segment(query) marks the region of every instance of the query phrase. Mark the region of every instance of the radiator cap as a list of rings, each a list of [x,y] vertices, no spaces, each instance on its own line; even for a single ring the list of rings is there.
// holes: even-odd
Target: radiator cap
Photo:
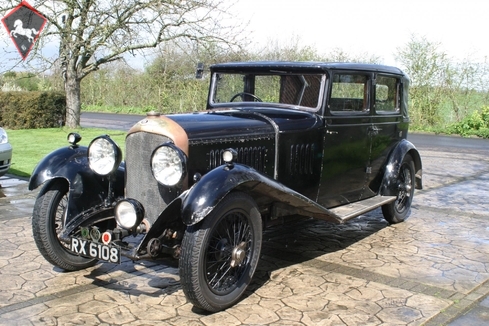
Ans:
[[[149,117],[160,117],[161,115],[161,113],[159,112],[153,111],[149,111],[151,112],[147,112],[146,116]]]

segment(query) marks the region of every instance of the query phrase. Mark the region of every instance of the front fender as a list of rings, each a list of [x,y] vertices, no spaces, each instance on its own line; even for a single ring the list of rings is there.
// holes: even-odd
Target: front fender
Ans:
[[[397,181],[400,167],[405,156],[409,154],[413,159],[415,167],[415,185],[416,189],[422,189],[422,164],[420,155],[415,146],[410,142],[404,139],[402,139],[392,151],[386,164],[381,189],[381,194],[385,196],[395,196],[398,194]]]
[[[85,170],[88,168],[87,159],[87,147],[81,146],[70,146],[61,148],[60,148],[50,153],[41,160],[34,169],[29,180],[29,190],[34,190],[47,181],[61,177],[67,180],[71,185],[75,179],[80,170]],[[74,192],[78,189],[73,188]]]
[[[67,224],[74,216],[102,202],[107,198],[109,190],[109,181],[107,177],[102,177],[94,173],[89,167],[87,155],[88,148],[83,146],[69,146],[55,150],[42,159],[35,168],[32,173],[29,183],[29,190],[33,190],[44,184],[49,188],[49,182],[60,179],[66,181],[69,187],[68,200],[68,210],[66,220]],[[122,162],[112,179],[112,190],[115,196],[122,196],[124,192],[124,165]]]
[[[234,190],[242,191],[248,193],[256,200],[270,204],[276,202],[282,203],[293,209],[295,213],[331,221],[338,222],[342,220],[336,215],[307,197],[297,192],[245,165],[239,164],[232,165],[225,165],[218,167],[204,175],[201,180],[191,187],[182,202],[182,222],[187,225],[193,225],[204,219],[219,203],[228,193]]]
[[[239,164],[228,165],[220,166],[212,170],[203,176],[201,180],[194,184],[187,195],[184,199],[182,205],[182,220],[184,224],[189,225],[196,224],[209,214],[225,195],[242,183],[250,180],[254,180],[258,177],[250,174],[250,170]]]

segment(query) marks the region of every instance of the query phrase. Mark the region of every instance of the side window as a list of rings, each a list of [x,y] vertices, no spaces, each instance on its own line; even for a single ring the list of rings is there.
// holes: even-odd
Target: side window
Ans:
[[[366,75],[350,74],[335,74],[332,79],[332,86],[329,104],[330,112],[339,114],[344,112],[349,113],[363,113],[368,112],[369,108],[368,103],[368,78]]]
[[[386,76],[377,76],[376,83],[375,106],[377,113],[381,114],[398,113],[400,110],[399,86],[400,84],[397,78]]]

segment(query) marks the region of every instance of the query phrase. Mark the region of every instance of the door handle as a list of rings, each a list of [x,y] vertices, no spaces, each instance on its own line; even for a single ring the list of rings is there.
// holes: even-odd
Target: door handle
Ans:
[[[367,130],[367,133],[372,136],[375,135],[377,135],[382,129],[383,128],[379,128],[376,126],[369,126]]]
[[[368,131],[377,132],[382,130],[383,129],[376,126],[370,126],[368,129]]]

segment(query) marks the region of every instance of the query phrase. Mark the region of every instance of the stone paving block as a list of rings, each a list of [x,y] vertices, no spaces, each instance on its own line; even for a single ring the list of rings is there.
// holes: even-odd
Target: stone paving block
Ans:
[[[262,257],[254,279],[245,296],[238,304],[222,312],[211,314],[203,313],[188,303],[180,287],[176,263],[169,261],[133,263],[125,259],[122,265],[100,264],[83,271],[65,273],[47,263],[38,252],[32,239],[30,214],[15,208],[12,202],[32,207],[34,195],[22,195],[22,191],[10,189],[12,199],[0,198],[0,276],[4,281],[0,293],[0,325],[156,325],[383,325],[437,325],[446,323],[475,304],[489,293],[489,193],[486,189],[489,178],[489,159],[480,155],[460,155],[426,151],[422,153],[424,166],[424,190],[416,192],[411,215],[404,223],[389,225],[377,210],[342,225],[336,225],[317,220],[300,219],[290,224],[265,231]],[[450,162],[450,171],[437,168]],[[12,211],[8,218],[2,213]]]

